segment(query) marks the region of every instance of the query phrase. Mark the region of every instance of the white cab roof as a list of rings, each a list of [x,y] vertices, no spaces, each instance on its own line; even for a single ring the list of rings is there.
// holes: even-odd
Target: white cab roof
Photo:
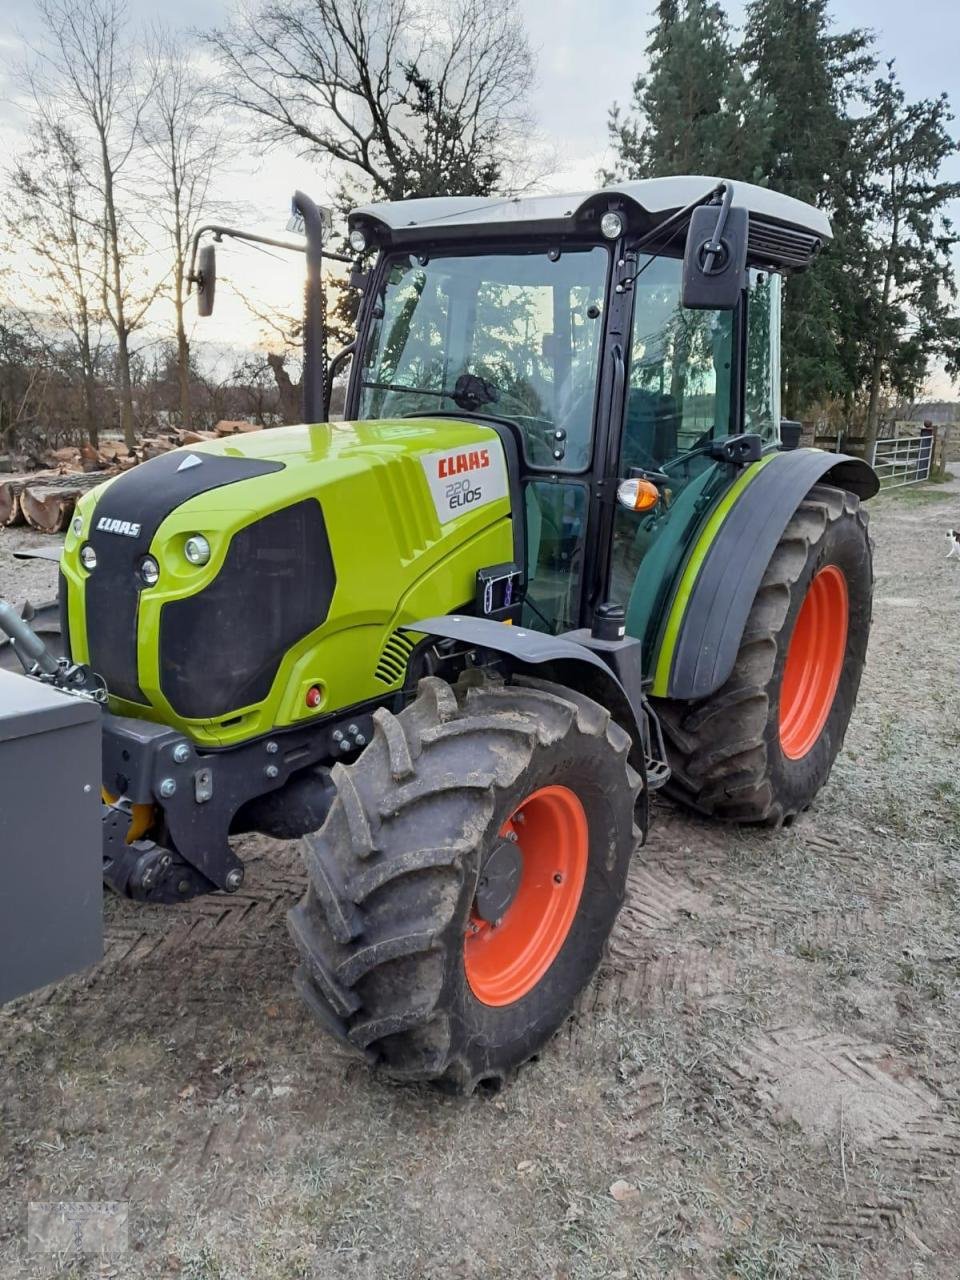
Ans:
[[[591,191],[562,195],[499,198],[477,197],[440,197],[368,204],[353,210],[350,221],[367,218],[397,232],[409,229],[499,228],[512,224],[535,223],[558,223],[567,218],[574,220],[584,205],[604,196],[629,200],[657,221],[707,195],[722,179],[699,175],[688,175],[630,181]],[[823,212],[800,200],[745,182],[733,181],[733,204],[747,209],[756,218],[803,230],[825,241],[832,237],[829,220]]]

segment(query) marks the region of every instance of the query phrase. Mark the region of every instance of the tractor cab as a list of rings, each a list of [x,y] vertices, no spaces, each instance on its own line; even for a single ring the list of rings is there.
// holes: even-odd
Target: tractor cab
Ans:
[[[744,465],[779,447],[779,337],[781,273],[808,266],[831,235],[825,215],[793,199],[745,184],[684,176],[627,183],[591,194],[503,200],[450,198],[364,206],[350,217],[351,244],[362,252],[379,251],[367,278],[346,405],[347,419],[462,417],[508,427],[518,442],[526,529],[525,625],[555,634],[589,624],[597,604],[610,599],[625,605],[627,633],[643,641],[646,659],[652,658],[665,598],[692,537]],[[714,265],[702,261],[713,234],[721,246]]]

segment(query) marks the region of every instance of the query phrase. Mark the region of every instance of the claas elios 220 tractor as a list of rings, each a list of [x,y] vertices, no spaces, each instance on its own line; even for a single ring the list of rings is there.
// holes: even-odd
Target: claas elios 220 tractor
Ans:
[[[692,176],[630,182],[586,194],[518,199],[440,198],[361,206],[349,218],[353,286],[362,294],[355,342],[325,364],[323,216],[306,196],[296,194],[307,264],[303,423],[182,448],[110,479],[81,499],[61,552],[58,624],[41,608],[31,625],[6,606],[7,664],[101,707],[103,880],[118,893],[157,904],[239,889],[245,873],[229,837],[245,830],[301,840],[308,887],[288,921],[300,958],[294,983],[322,1027],[398,1078],[435,1080],[462,1092],[501,1081],[554,1033],[595,971],[624,897],[628,864],[647,835],[650,794],[659,788],[706,816],[776,826],[804,811],[828,777],[854,707],[871,620],[871,554],[862,504],[879,486],[863,460],[799,446],[799,425],[780,421],[779,320],[782,276],[808,268],[831,235],[826,216],[803,202],[746,184]],[[213,240],[203,241],[192,269],[203,313],[211,311],[216,275]],[[344,421],[325,422],[331,384],[350,356]],[[247,233],[212,226],[213,239]]]

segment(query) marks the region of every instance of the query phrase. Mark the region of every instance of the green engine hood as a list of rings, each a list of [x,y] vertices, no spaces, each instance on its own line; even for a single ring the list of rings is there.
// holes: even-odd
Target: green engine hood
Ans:
[[[130,628],[135,629],[137,699],[110,697],[114,711],[169,723],[208,745],[224,745],[380,696],[403,683],[410,641],[397,630],[421,617],[458,610],[473,600],[477,568],[514,559],[514,548],[506,457],[496,432],[480,424],[452,420],[406,419],[275,428],[179,449],[107,482],[82,498],[65,544],[62,566],[72,656],[99,666],[110,687],[110,650],[87,641],[98,634],[95,619],[87,619],[88,595],[100,610],[107,595],[117,610],[130,609]],[[278,655],[269,691],[254,703],[199,717],[165,695],[163,609],[201,594],[218,580],[237,535],[275,513],[311,501],[319,504],[330,554],[325,563],[309,555],[302,565],[304,589],[317,573],[334,572],[325,617]],[[269,604],[240,576],[232,605],[190,649],[188,680],[216,676],[218,663],[236,663],[237,635],[245,627],[256,628]],[[98,578],[96,594],[79,559],[80,546],[93,539],[110,553],[92,573],[115,573],[116,589]],[[212,459],[234,459],[236,475],[266,463],[261,475],[229,480],[190,496],[216,470],[229,470]],[[184,543],[193,534],[203,534],[212,549],[208,564],[196,567],[185,558]],[[130,585],[144,551],[156,559],[161,573],[155,586]],[[308,707],[306,694],[316,686],[323,691],[320,706]],[[182,679],[185,657],[176,658]],[[128,539],[136,527],[140,543]]]

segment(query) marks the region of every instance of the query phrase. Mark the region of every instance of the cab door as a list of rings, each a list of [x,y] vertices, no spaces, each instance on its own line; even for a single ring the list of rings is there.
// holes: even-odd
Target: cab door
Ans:
[[[646,669],[651,669],[661,622],[679,573],[700,529],[739,473],[732,464],[713,460],[707,452],[711,441],[744,431],[758,432],[772,448],[777,443],[779,412],[779,359],[773,334],[778,332],[778,281],[755,271],[736,311],[687,310],[680,305],[681,260],[659,257],[636,278],[617,476],[627,478],[635,468],[660,474],[661,501],[651,513],[636,513],[615,503],[608,589],[609,598],[626,605],[628,634],[643,640]]]

